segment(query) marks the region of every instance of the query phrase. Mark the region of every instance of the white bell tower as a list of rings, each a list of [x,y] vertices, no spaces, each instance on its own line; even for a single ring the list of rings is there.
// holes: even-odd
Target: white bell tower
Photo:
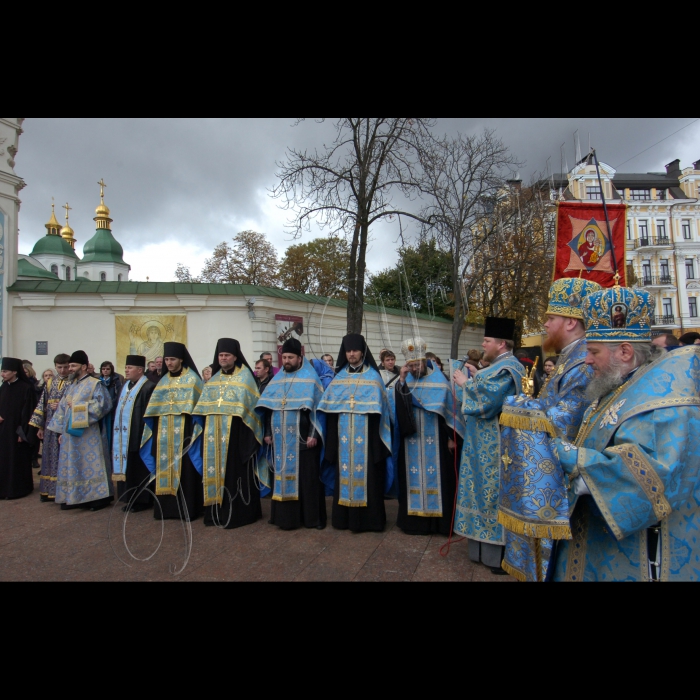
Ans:
[[[18,261],[18,216],[21,203],[18,194],[26,184],[14,171],[15,161],[24,118],[0,118],[0,328],[2,336],[0,338],[0,356],[11,356],[12,352],[10,345],[11,335],[9,331],[12,321],[11,316],[12,310],[6,289],[16,281]]]

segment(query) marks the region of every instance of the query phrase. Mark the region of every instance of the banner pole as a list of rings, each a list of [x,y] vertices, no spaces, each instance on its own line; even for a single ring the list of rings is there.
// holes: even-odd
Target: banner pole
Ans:
[[[594,158],[601,195],[606,223],[613,261],[613,266],[617,280],[616,279],[616,284],[619,279],[619,275],[616,252],[613,240],[613,237],[610,225],[607,207],[602,180],[601,177],[599,163],[595,149],[592,149],[591,152]]]

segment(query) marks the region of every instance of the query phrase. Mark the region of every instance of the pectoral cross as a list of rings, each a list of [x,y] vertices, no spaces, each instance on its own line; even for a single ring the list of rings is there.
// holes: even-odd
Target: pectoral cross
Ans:
[[[286,403],[286,398],[283,398],[281,402],[282,409],[283,408],[285,407],[287,402]]]
[[[504,471],[507,472],[510,465],[514,461],[509,457],[507,449],[501,460],[503,462],[504,466]]]
[[[353,395],[350,400],[350,405],[351,411],[354,410],[356,403],[356,402]]]
[[[220,408],[223,402],[223,396],[220,396],[217,403],[218,403],[218,407]]]

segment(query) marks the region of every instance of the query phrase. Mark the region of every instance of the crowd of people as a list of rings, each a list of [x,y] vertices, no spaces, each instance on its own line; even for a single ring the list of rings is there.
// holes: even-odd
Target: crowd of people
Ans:
[[[514,351],[515,320],[486,318],[482,349],[472,351],[455,367],[447,368],[420,337],[403,340],[400,363],[390,349],[381,350],[378,365],[362,334],[346,335],[336,358],[305,359],[299,340],[286,340],[280,354],[281,367],[274,367],[272,353],[263,353],[251,367],[235,338],[219,339],[211,363],[200,373],[184,344],[165,342],[164,355],[148,365],[144,356],[128,355],[122,376],[106,361],[97,375],[84,351],[58,355],[39,383],[29,363],[4,357],[0,393],[0,499],[22,498],[33,491],[31,467],[38,441],[43,441],[39,497],[64,509],[100,510],[118,498],[125,512],[153,511],[154,519],[203,519],[204,525],[234,530],[262,519],[261,498],[271,497],[270,524],[285,530],[327,527],[326,496],[332,496],[331,526],[359,533],[386,529],[385,499],[398,498],[397,526],[409,535],[463,536],[471,560],[524,581],[565,580],[696,580],[700,575],[700,544],[693,533],[700,525],[700,347],[700,334],[652,338],[653,301],[643,289],[605,288],[582,279],[562,279],[552,285],[546,319],[545,360],[540,371],[526,352]]]

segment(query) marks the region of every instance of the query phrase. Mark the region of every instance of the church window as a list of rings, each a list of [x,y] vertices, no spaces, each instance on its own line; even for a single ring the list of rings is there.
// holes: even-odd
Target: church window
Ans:
[[[55,263],[54,265],[51,265],[51,272],[56,275],[58,275],[58,267]]]
[[[122,280],[122,274],[119,274],[118,277],[118,282],[121,282]]]
[[[66,268],[66,281],[70,281],[71,279],[71,269],[68,265]]]
[[[105,272],[101,272],[100,275],[100,281],[106,281],[106,274]]]

